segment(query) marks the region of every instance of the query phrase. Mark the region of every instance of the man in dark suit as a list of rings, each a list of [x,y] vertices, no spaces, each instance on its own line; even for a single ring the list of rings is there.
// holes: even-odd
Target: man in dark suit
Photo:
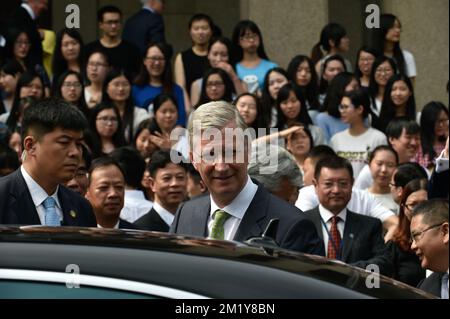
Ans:
[[[123,171],[118,162],[113,157],[102,157],[94,160],[89,171],[89,185],[85,196],[92,205],[97,221],[97,225],[99,228],[122,229],[135,229],[137,228],[127,221],[120,219],[120,213],[124,204],[125,180]]]
[[[142,55],[145,54],[145,49],[150,42],[165,42],[164,27],[164,22],[161,15],[164,9],[164,0],[147,0],[146,3],[141,10],[132,16],[126,21],[123,33],[123,39],[134,44],[139,48]]]
[[[22,166],[13,173],[0,179],[0,224],[20,224],[24,225],[37,224],[52,226],[95,226],[96,222],[89,203],[78,194],[61,185],[69,180],[74,176],[82,156],[81,146],[83,138],[83,132],[87,125],[84,115],[75,107],[61,100],[55,99],[45,99],[25,109],[22,123],[24,151],[22,157]]]
[[[436,198],[449,198],[449,182],[448,184],[449,176],[449,138],[447,138],[446,145],[440,156],[436,160],[436,166],[429,181],[428,191],[428,195],[429,199]]]
[[[246,126],[235,107],[225,102],[219,101],[202,105],[193,113],[189,121],[190,157],[191,161],[210,191],[210,196],[201,197],[184,203],[178,210],[171,228],[173,233],[208,237],[218,239],[244,241],[252,237],[259,237],[268,225],[271,219],[279,219],[278,231],[275,239],[281,247],[301,252],[317,254],[322,253],[318,236],[313,224],[308,220],[302,217],[302,212],[288,203],[271,194],[262,186],[257,184],[249,177],[247,168],[249,161],[250,142],[242,133]]]
[[[154,231],[168,232],[173,220],[178,207],[182,201],[187,197],[187,168],[183,161],[175,164],[170,158],[180,155],[178,153],[160,150],[153,153],[148,166],[150,173],[150,185],[154,194],[154,201],[152,209],[146,214],[136,221],[135,225],[142,229]]]
[[[31,38],[31,44],[30,53],[31,65],[43,64],[43,60],[42,39],[40,35],[36,21],[37,19],[44,10],[47,10],[48,2],[47,0],[30,0],[26,1],[22,1],[21,6],[16,9],[12,14],[9,19],[7,23],[8,27],[23,28],[27,30]]]
[[[440,199],[433,199],[423,202],[415,207],[412,213],[410,228],[412,242],[411,248],[420,259],[422,268],[432,270],[434,273],[419,283],[418,288],[431,293],[444,299],[448,299],[449,275],[449,207],[448,200]]]
[[[313,221],[318,232],[327,257],[345,262],[364,269],[369,265],[373,264],[379,267],[380,273],[388,276],[392,275],[393,265],[384,243],[382,231],[382,224],[380,220],[375,218],[351,212],[346,207],[352,196],[353,176],[353,170],[349,160],[336,156],[320,159],[315,168],[313,183],[320,202],[319,206],[305,213],[309,219]]]

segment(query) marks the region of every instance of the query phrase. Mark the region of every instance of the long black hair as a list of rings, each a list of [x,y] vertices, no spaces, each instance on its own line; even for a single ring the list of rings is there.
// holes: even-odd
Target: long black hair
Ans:
[[[348,72],[341,72],[331,81],[327,91],[327,94],[321,110],[322,111],[326,111],[329,115],[339,119],[341,115],[339,111],[339,106],[343,97],[345,92],[345,88],[350,84],[352,80],[357,78],[352,73]]]
[[[2,72],[8,75],[10,75],[14,77],[17,75],[21,75],[24,71],[24,70],[20,63],[14,59],[8,59],[4,64],[0,66],[0,72]],[[2,99],[0,97],[0,114],[5,113],[7,110],[3,103]],[[15,91],[12,93],[15,94]]]
[[[359,65],[360,55],[363,51],[364,52],[371,54],[375,59],[377,58],[379,54],[378,51],[368,46],[364,45],[358,51],[356,56],[355,69],[355,76],[360,80],[363,76],[362,72],[360,70]]]
[[[435,101],[431,101],[425,105],[421,113],[420,123],[421,131],[421,141],[423,154],[428,156],[430,160],[434,159],[437,155],[434,149],[434,144],[436,137],[442,140],[441,142],[445,143],[446,137],[437,137],[435,134],[435,126],[439,118],[439,113],[444,112],[449,117],[449,110],[443,103]]]
[[[202,84],[201,89],[199,101],[195,109],[201,105],[212,101],[207,95],[206,90],[208,80],[210,76],[215,74],[219,75],[223,82],[225,86],[225,91],[223,97],[219,100],[223,100],[231,103],[232,99],[233,85],[230,78],[227,73],[223,70],[219,68],[211,68],[206,70],[203,76]]]
[[[70,70],[67,70],[61,74],[56,80],[53,84],[52,89],[52,96],[58,97],[62,99],[63,99],[62,92],[61,93],[62,86],[66,78],[70,75],[74,75],[80,83],[81,87],[81,92],[80,97],[76,103],[75,106],[79,108],[83,113],[86,117],[87,120],[89,117],[89,110],[85,101],[84,94],[84,89],[82,76],[78,72]]]
[[[246,31],[250,31],[258,35],[260,43],[257,52],[259,57],[263,59],[269,60],[269,59],[265,51],[264,44],[261,31],[260,30],[256,23],[250,20],[243,20],[238,22],[233,31],[232,40],[234,53],[233,51],[233,61],[240,62],[243,58],[243,51],[240,45],[240,38],[245,35]]]
[[[80,46],[80,50],[79,54],[77,58],[77,62],[80,68],[80,71],[83,70],[83,48],[84,46],[81,34],[75,29],[65,28],[61,30],[57,33],[55,48],[52,61],[52,71],[54,78],[58,78],[62,73],[68,69],[68,65],[67,62],[63,56],[61,48],[64,35],[66,35],[74,39],[78,42]]]
[[[276,103],[278,112],[277,117],[277,125],[276,127],[280,130],[284,129],[287,123],[287,119],[282,110],[281,109],[281,103],[285,101],[289,98],[290,93],[293,92],[296,96],[300,103],[300,111],[297,117],[296,121],[300,122],[306,127],[313,124],[311,119],[307,111],[307,110],[304,98],[299,94],[295,88],[294,84],[288,83],[282,87],[279,92]]]
[[[335,47],[339,47],[341,39],[345,37],[347,33],[344,27],[337,23],[331,23],[328,24],[321,30],[320,39],[318,43],[313,47],[311,54],[311,58],[314,64],[315,64],[324,57],[321,48],[327,52],[330,52],[331,48],[329,41],[331,40],[334,41]]]
[[[276,101],[270,94],[269,89],[269,81],[270,75],[274,72],[278,73],[282,75],[286,78],[289,83],[291,79],[288,74],[284,69],[279,67],[276,67],[269,70],[266,74],[264,78],[261,100],[262,112],[263,117],[266,124],[263,126],[270,126],[271,120],[272,111],[272,107],[275,107]]]
[[[258,136],[258,129],[264,129],[264,135],[266,135],[268,131],[268,126],[269,126],[264,116],[263,109],[261,101],[258,97],[258,96],[252,93],[246,92],[245,92],[237,96],[233,102],[233,105],[237,106],[237,104],[240,98],[247,96],[249,96],[253,98],[255,102],[256,106],[257,114],[255,119],[254,122],[248,126],[254,129],[257,136]]]
[[[333,61],[338,61],[342,64],[344,71],[348,71],[344,60],[340,55],[333,55],[329,57],[323,62],[321,69],[321,77],[319,83],[319,94],[323,94],[327,91],[329,83],[328,82],[323,76],[324,76],[325,70],[328,64],[329,63]]]
[[[370,75],[369,90],[372,100],[374,100],[378,94],[379,88],[379,86],[375,79],[376,70],[379,66],[385,62],[388,62],[393,70],[393,74],[397,74],[397,66],[394,60],[388,57],[383,55],[376,58],[372,66],[371,74]]]

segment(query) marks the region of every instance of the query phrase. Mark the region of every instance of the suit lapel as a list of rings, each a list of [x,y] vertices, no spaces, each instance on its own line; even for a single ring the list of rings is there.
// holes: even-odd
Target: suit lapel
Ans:
[[[322,226],[320,212],[318,206],[311,212],[311,219],[313,222],[315,226],[317,232],[322,242],[324,241]]]
[[[58,194],[58,198],[60,203],[63,216],[62,226],[79,226],[79,223],[77,222],[80,217],[80,212],[78,212],[76,208],[73,204],[70,197],[70,194],[67,193],[63,187],[63,186],[59,185]]]
[[[356,233],[359,228],[358,227],[358,222],[354,217],[354,213],[350,212],[352,211],[347,210],[347,214],[346,219],[344,230],[343,242],[342,261],[344,261],[348,259],[354,240],[355,236],[357,235]]]
[[[267,203],[269,197],[265,189],[258,185],[258,189],[253,199],[244,215],[234,238],[234,240],[239,241],[244,241],[248,239],[248,238],[261,236],[264,230],[265,225],[264,224],[267,213],[266,210],[268,206]]]
[[[14,174],[13,185],[10,191],[10,195],[13,199],[10,204],[10,211],[17,216],[17,224],[28,225],[40,225],[41,223],[35,206],[31,196],[30,192],[22,175],[19,168]]]

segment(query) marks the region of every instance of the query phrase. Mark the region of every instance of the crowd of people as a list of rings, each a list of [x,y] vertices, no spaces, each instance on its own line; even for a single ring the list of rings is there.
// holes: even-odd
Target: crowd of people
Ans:
[[[337,259],[357,267],[378,266],[380,273],[448,299],[448,209],[449,112],[446,104],[432,100],[418,112],[414,94],[414,81],[418,75],[413,54],[400,47],[401,23],[393,14],[381,14],[379,29],[374,29],[372,42],[359,48],[354,67],[341,55],[349,50],[350,42],[345,29],[339,23],[329,23],[320,31],[320,39],[310,54],[299,52],[284,69],[270,60],[265,51],[262,33],[257,24],[249,20],[238,21],[230,39],[224,36],[219,26],[206,14],[194,14],[187,25],[193,46],[175,55],[164,34],[164,0],[147,0],[141,10],[125,21],[120,8],[109,5],[100,8],[97,13],[100,38],[86,45],[77,29],[63,28],[53,37],[37,27],[35,20],[47,7],[47,0],[27,0],[19,6],[0,30],[0,177],[0,220],[0,224],[78,226],[158,231],[228,240],[242,241],[261,235],[272,218],[280,220],[275,241],[283,248]],[[251,137],[240,142],[222,137],[211,140],[194,134],[212,129],[221,131],[253,128]],[[426,278],[426,269],[435,272]]]

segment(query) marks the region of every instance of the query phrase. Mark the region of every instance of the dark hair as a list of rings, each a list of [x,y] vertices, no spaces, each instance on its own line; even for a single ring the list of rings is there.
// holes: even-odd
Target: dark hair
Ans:
[[[300,102],[300,111],[297,117],[296,121],[300,122],[307,128],[312,125],[312,121],[307,111],[306,104],[303,98],[295,89],[294,84],[290,83],[286,83],[279,91],[278,96],[276,102],[278,114],[277,115],[277,128],[282,130],[287,123],[287,119],[281,109],[281,103],[285,101],[289,98],[290,93],[293,92],[297,98]]]
[[[92,162],[92,156],[91,152],[85,144],[83,144],[85,143],[81,144],[82,150],[82,159],[84,160],[86,167],[87,170],[89,170],[91,166]]]
[[[357,79],[361,79],[363,76],[363,75],[359,67],[359,62],[361,53],[364,52],[371,54],[375,59],[378,57],[379,53],[374,49],[368,46],[364,45],[358,51],[356,56],[355,69],[355,77],[356,75]]]
[[[341,115],[339,111],[339,106],[341,102],[343,95],[344,97],[346,87],[350,84],[352,80],[357,78],[352,73],[346,72],[342,72],[337,74],[330,83],[327,89],[327,93],[322,108],[319,110],[326,111],[329,115],[339,119]]]
[[[71,75],[74,75],[80,83],[81,87],[81,91],[79,100],[74,105],[80,109],[86,117],[87,119],[89,116],[89,110],[85,101],[84,94],[84,89],[82,76],[77,72],[70,70],[66,70],[59,76],[53,84],[52,91],[52,96],[57,97],[63,99],[62,92],[61,92],[63,84],[66,78]]]
[[[115,147],[120,147],[126,145],[123,130],[123,126],[119,111],[116,106],[112,103],[105,103],[101,102],[103,103],[98,104],[91,110],[89,120],[89,134],[87,142],[91,149],[93,158],[101,157],[103,155],[102,150],[102,145],[101,138],[97,130],[96,121],[97,123],[97,117],[100,112],[107,109],[113,109],[116,115],[118,122],[117,129],[112,137],[112,141]]]
[[[86,118],[80,110],[74,106],[61,99],[55,98],[46,98],[32,105],[25,109],[22,124],[22,128],[23,138],[32,132],[32,133],[38,140],[46,134],[51,132],[58,128],[76,131],[84,131],[87,127]]]
[[[425,224],[430,225],[447,222],[449,221],[449,205],[448,200],[442,199],[432,199],[421,203],[414,208],[411,216],[414,217],[422,214],[422,223]]]
[[[125,69],[113,68],[106,76],[103,84],[102,93],[102,102],[108,104],[114,104],[114,102],[111,98],[108,93],[108,86],[110,82],[119,77],[124,76],[128,81],[130,86],[130,90],[128,99],[126,100],[125,107],[122,119],[122,123],[124,131],[125,136],[127,136],[129,141],[133,138],[134,116],[134,102],[133,97],[131,92],[132,80],[130,76]],[[128,130],[128,134],[125,134],[125,130]]]
[[[279,73],[285,77],[289,83],[291,79],[287,72],[283,68],[275,67],[266,72],[264,79],[263,86],[262,90],[261,103],[263,109],[262,113],[265,122],[265,126],[269,127],[271,122],[272,108],[276,106],[276,101],[271,96],[269,90],[269,81],[270,75],[274,72]]]
[[[257,115],[254,121],[249,127],[253,128],[258,136],[258,129],[260,128],[264,128],[266,133],[267,133],[268,128],[268,124],[265,119],[262,106],[261,101],[255,94],[244,92],[236,97],[234,101],[233,100],[233,105],[237,106],[237,103],[242,97],[249,96],[253,98],[256,104]]]
[[[232,55],[233,46],[231,40],[225,37],[219,36],[218,37],[214,37],[209,41],[208,48],[208,55],[212,47],[215,43],[219,43],[223,44],[227,48],[229,59],[228,63],[234,68],[237,61],[234,61]]]
[[[361,88],[359,89],[348,92],[345,92],[343,97],[346,97],[350,99],[353,105],[357,108],[361,106],[363,107],[362,119],[364,119],[369,115],[370,109],[370,99],[367,90]]]
[[[19,62],[14,59],[8,59],[4,64],[0,66],[0,72],[2,72],[8,75],[15,76],[18,74],[20,75],[24,72],[23,68]],[[0,99],[0,114],[4,113],[7,111],[5,107],[1,98]]]
[[[179,152],[172,150],[169,151],[165,150],[159,150],[153,153],[149,164],[148,165],[148,169],[150,173],[150,174],[153,178],[156,176],[157,172],[159,169],[163,169],[165,167],[170,163],[175,164],[181,167],[187,172],[187,168],[185,163],[182,161],[178,163],[174,163],[171,159],[171,155],[173,155],[179,158],[182,156]]]
[[[336,156],[329,156],[331,157],[322,158],[317,162],[315,166],[314,177],[317,181],[319,179],[321,172],[322,168],[336,169],[346,169],[350,176],[352,180],[353,178],[353,169],[351,163],[346,159],[342,157]]]
[[[403,132],[403,129],[405,129],[406,133],[412,135],[419,134],[420,132],[420,127],[417,123],[416,121],[403,118],[398,118],[391,121],[390,121],[385,131],[386,135],[389,138],[387,139],[392,138],[396,139],[400,138]]]
[[[175,97],[170,93],[163,93],[156,96],[153,101],[153,111],[155,115],[159,109],[165,102],[170,101],[172,102],[177,110],[177,114],[178,112],[179,114],[178,107]]]
[[[317,163],[320,159],[332,157],[337,155],[333,149],[327,145],[318,145],[313,147],[307,155],[305,159],[309,158],[315,163]]]
[[[214,26],[214,24],[212,19],[209,15],[202,13],[196,13],[198,14],[194,14],[190,19],[188,23],[188,29],[190,30],[194,22],[201,21],[203,20],[208,22],[210,29],[213,30]]]
[[[107,5],[102,7],[97,11],[97,21],[99,22],[103,22],[103,17],[105,13],[118,13],[122,18],[122,12],[118,7],[111,5]]]
[[[106,51],[106,50],[101,47],[97,47],[99,48],[96,48],[86,54],[84,61],[86,68],[90,57],[94,54],[101,54],[105,60],[107,65],[110,66],[111,64],[111,58],[107,52]],[[89,79],[87,79],[87,71],[86,73],[86,81],[89,82]]]
[[[5,49],[4,51],[7,58],[14,60],[18,62],[14,55],[14,51],[15,43],[18,37],[23,33],[28,37],[28,40],[31,44],[32,38],[29,32],[26,28],[14,26],[6,30],[5,36],[6,40]],[[32,50],[31,52],[31,45],[27,55],[24,59],[24,63],[27,69],[34,70],[34,64],[39,61],[33,61]]]
[[[398,166],[396,172],[394,173],[393,180],[396,187],[404,187],[411,181],[415,179],[427,179],[428,177],[427,173],[424,168],[417,163],[411,162],[406,162],[408,163],[403,163]]]
[[[380,14],[380,28],[373,28],[373,48],[380,48],[381,50],[380,54],[384,54],[386,36],[389,30],[394,26],[395,20],[399,21],[397,17],[392,14]],[[406,74],[406,66],[405,61],[402,50],[401,50],[399,42],[394,44],[394,50],[393,55],[399,70],[401,74]]]
[[[393,235],[392,241],[398,244],[401,249],[406,252],[411,252],[410,233],[410,222],[408,218],[405,213],[405,205],[408,198],[411,194],[420,190],[424,190],[427,191],[428,181],[425,177],[421,179],[416,179],[412,180],[406,184],[402,193],[400,204],[399,215],[398,214],[399,222],[397,228]]]
[[[321,50],[321,46],[325,51],[329,52],[331,49],[329,42],[330,40],[334,41],[335,47],[339,47],[341,39],[345,37],[347,33],[344,27],[337,23],[332,23],[328,24],[322,29],[319,42],[313,47],[311,54],[311,58],[314,64],[316,64],[324,56]]]
[[[251,31],[259,36],[260,44],[257,51],[258,56],[263,59],[269,60],[269,59],[265,51],[264,44],[261,31],[260,30],[256,23],[250,20],[242,20],[237,23],[233,31],[232,41],[234,48],[233,57],[234,61],[240,62],[243,57],[243,51],[240,45],[240,38],[245,35],[246,31]]]
[[[309,154],[314,147],[314,140],[311,132],[309,128],[304,126],[302,125],[304,124],[297,122],[299,123],[291,123],[293,124],[288,127],[298,126],[302,126],[304,131],[308,138],[310,143],[310,149],[308,153]],[[291,134],[291,135],[296,133],[295,132]],[[287,138],[286,139],[287,141]]]
[[[328,64],[329,63],[333,61],[339,61],[342,65],[344,69],[344,73],[345,71],[346,73],[347,69],[344,59],[339,55],[331,55],[333,56],[328,57],[323,63],[321,67],[321,76],[319,80],[319,94],[323,94],[328,91],[327,90],[329,85],[328,81],[323,78],[324,73],[326,68]]]
[[[199,183],[203,180],[202,179],[200,174],[191,163],[186,163],[186,169],[188,174],[189,174],[196,184],[201,184]]]
[[[115,158],[108,156],[103,156],[97,158],[93,160],[91,165],[88,171],[89,172],[88,177],[88,181],[89,185],[90,185],[92,181],[91,176],[92,178],[92,173],[97,169],[110,166],[114,166],[118,168],[121,173],[124,177],[125,179],[125,174],[122,168],[119,164]]]
[[[391,152],[394,155],[396,164],[397,166],[399,163],[399,157],[397,153],[391,146],[387,145],[378,145],[373,151],[369,153],[368,162],[369,163],[371,163],[375,157],[378,152],[385,151]]]
[[[219,68],[210,68],[204,72],[201,89],[199,101],[196,108],[201,105],[212,101],[208,96],[206,90],[208,80],[210,76],[215,74],[219,75],[223,82],[225,86],[225,90],[224,95],[220,99],[228,102],[232,102],[232,93],[234,87],[230,78],[228,74],[223,70]]]
[[[315,66],[310,58],[304,55],[296,55],[290,62],[288,66],[287,71],[289,77],[298,88],[300,93],[304,98],[308,105],[310,110],[320,110],[320,104],[318,98],[319,93],[318,80],[318,76],[316,72]],[[311,79],[309,83],[305,86],[301,86],[297,84],[296,80],[297,76],[297,71],[300,65],[305,61],[307,62],[310,70],[311,75]]]
[[[396,82],[401,81],[405,82],[411,94],[406,103],[406,114],[404,117],[411,120],[416,120],[416,104],[414,96],[414,89],[412,84],[409,78],[404,75],[400,74],[396,74],[391,77],[387,83],[385,90],[379,118],[380,124],[380,130],[385,131],[387,126],[390,121],[396,117],[396,107],[391,97],[392,88]]]
[[[124,173],[125,181],[127,185],[132,187],[132,188],[141,190],[141,183],[145,169],[146,165],[145,161],[137,150],[129,146],[117,148],[108,155],[117,160],[122,169]]]
[[[136,143],[137,139],[141,133],[145,130],[147,130],[152,134],[156,133],[154,132],[162,133],[162,131],[158,125],[154,117],[153,117],[142,121],[138,126],[135,133],[132,143],[132,147],[136,148]],[[155,147],[157,147],[156,144]]]
[[[384,56],[378,56],[375,60],[372,66],[370,77],[369,87],[369,91],[373,100],[375,100],[376,96],[378,95],[379,87],[379,86],[375,79],[376,70],[379,66],[385,62],[388,62],[393,70],[393,74],[397,74],[397,66],[394,60],[388,57]]]
[[[172,92],[172,89],[174,85],[172,78],[171,60],[172,50],[168,44],[160,42],[156,43],[157,42],[150,42],[147,46],[144,52],[143,60],[145,60],[149,49],[153,47],[157,47],[161,52],[165,59],[165,63],[164,70],[161,76],[161,79],[164,93],[168,93]],[[135,80],[136,85],[140,86],[149,85],[150,77],[145,65],[142,62],[140,71],[138,75]]]
[[[77,62],[79,65],[81,71],[83,68],[83,55],[84,57],[83,51],[84,46],[81,34],[75,29],[65,28],[61,30],[57,33],[55,48],[52,60],[52,72],[54,77],[58,78],[60,74],[61,74],[68,69],[68,65],[66,60],[64,59],[61,48],[63,36],[66,35],[76,40],[80,45],[80,50],[79,54],[77,58]]]
[[[17,170],[20,166],[20,162],[17,153],[7,145],[4,145],[2,141],[0,141],[0,169],[5,169],[9,168],[13,170]],[[2,176],[1,174],[0,177]]]
[[[433,146],[436,138],[435,133],[435,126],[441,112],[444,112],[449,117],[449,112],[447,108],[442,102],[433,101],[426,104],[422,110],[421,115],[420,121],[421,133],[421,140],[422,150],[424,155],[427,155],[431,162],[437,155],[435,151]],[[445,142],[445,139],[442,141]]]

